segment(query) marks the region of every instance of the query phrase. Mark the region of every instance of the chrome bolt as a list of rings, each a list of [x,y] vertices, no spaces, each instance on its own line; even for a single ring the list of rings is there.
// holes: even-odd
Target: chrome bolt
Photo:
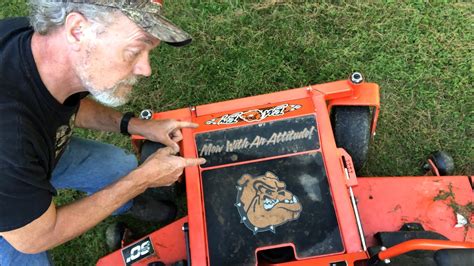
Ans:
[[[152,119],[153,113],[153,111],[149,109],[145,109],[140,112],[139,118],[144,120],[148,120]]]
[[[350,81],[354,84],[359,84],[363,82],[363,77],[361,73],[359,72],[356,72],[352,73],[350,77]]]

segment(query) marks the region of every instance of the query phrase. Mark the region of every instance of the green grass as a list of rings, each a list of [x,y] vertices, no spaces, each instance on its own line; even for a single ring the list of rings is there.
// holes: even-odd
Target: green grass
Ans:
[[[474,109],[472,46],[474,42],[472,27],[474,5],[470,3],[437,3],[386,1],[363,1],[315,3],[311,1],[168,1],[167,15],[193,35],[194,41],[191,46],[175,49],[165,45],[160,46],[152,57],[154,75],[136,88],[134,100],[122,109],[137,111],[147,107],[160,111],[219,101],[343,79],[356,69],[365,74],[366,80],[380,84],[382,109],[376,137],[370,151],[369,162],[362,170],[363,175],[420,175],[420,163],[433,150],[445,150],[454,157],[457,174],[473,174],[474,145],[473,141]],[[97,259],[107,253],[103,243],[103,235],[106,225],[117,218],[110,218],[79,238],[53,250],[52,255],[57,265],[81,265],[94,264]],[[23,0],[0,2],[0,18],[27,14]],[[128,140],[116,134],[77,131],[78,135],[97,139],[128,147]],[[61,192],[57,202],[68,202],[80,196],[73,192]]]

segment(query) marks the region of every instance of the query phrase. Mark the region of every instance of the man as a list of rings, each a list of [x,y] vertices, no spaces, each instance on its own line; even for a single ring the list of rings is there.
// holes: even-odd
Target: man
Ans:
[[[99,103],[115,107],[127,102],[132,87],[140,76],[151,76],[149,54],[161,41],[177,46],[190,43],[189,35],[161,16],[161,1],[139,0],[72,0],[68,1],[30,0],[31,12],[30,24],[25,17],[0,21],[0,111],[2,115],[0,122],[0,265],[49,265],[46,251],[80,235],[113,213],[141,211],[151,206],[160,220],[160,205],[147,202],[135,203],[132,208],[131,200],[150,187],[168,186],[174,183],[186,167],[204,163],[204,159],[183,158],[175,155],[179,149],[178,143],[182,138],[180,128],[197,127],[193,123],[181,121],[147,121],[134,118],[129,114],[124,115]],[[150,140],[163,143],[168,147],[159,150],[137,169],[135,157],[111,145],[70,137],[73,125],[84,128],[141,135]],[[68,205],[57,208],[51,200],[58,188],[75,188],[86,192],[89,196]],[[95,99],[85,98],[88,93]]]

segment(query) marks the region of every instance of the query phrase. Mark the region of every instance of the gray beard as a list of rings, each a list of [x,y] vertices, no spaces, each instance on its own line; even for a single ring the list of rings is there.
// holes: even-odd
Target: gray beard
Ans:
[[[94,94],[89,90],[93,99],[102,104],[111,107],[118,107],[128,103],[129,99],[129,97],[117,97],[112,93],[114,92],[110,93],[107,91],[102,91],[98,93]]]
[[[120,90],[124,90],[129,88],[124,88],[124,86],[132,86],[137,83],[137,78],[132,78],[134,79],[123,80],[118,83],[113,87],[109,89],[101,90],[95,90],[94,88],[90,88],[89,91],[94,99],[99,102],[107,106],[114,107],[122,106],[130,101],[131,91],[121,93]]]
[[[91,93],[92,98],[101,103],[107,106],[114,107],[121,106],[129,102],[131,94],[131,90],[125,92],[121,92],[121,90],[128,90],[125,86],[131,86],[135,85],[138,81],[137,77],[134,76],[131,78],[124,79],[116,83],[113,87],[104,89],[97,89],[88,78],[83,78],[81,80],[83,85],[85,89]]]

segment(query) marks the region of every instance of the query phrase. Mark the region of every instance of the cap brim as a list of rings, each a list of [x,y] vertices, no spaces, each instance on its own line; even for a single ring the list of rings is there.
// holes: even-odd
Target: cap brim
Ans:
[[[134,11],[122,10],[129,18],[137,24],[144,30],[153,36],[173,46],[180,47],[188,44],[192,42],[192,39],[190,35],[167,19],[159,14],[150,13],[146,12],[138,12]]]
[[[186,40],[181,42],[165,42],[168,44],[175,47],[180,47],[190,44],[192,42],[192,38],[190,38]]]

